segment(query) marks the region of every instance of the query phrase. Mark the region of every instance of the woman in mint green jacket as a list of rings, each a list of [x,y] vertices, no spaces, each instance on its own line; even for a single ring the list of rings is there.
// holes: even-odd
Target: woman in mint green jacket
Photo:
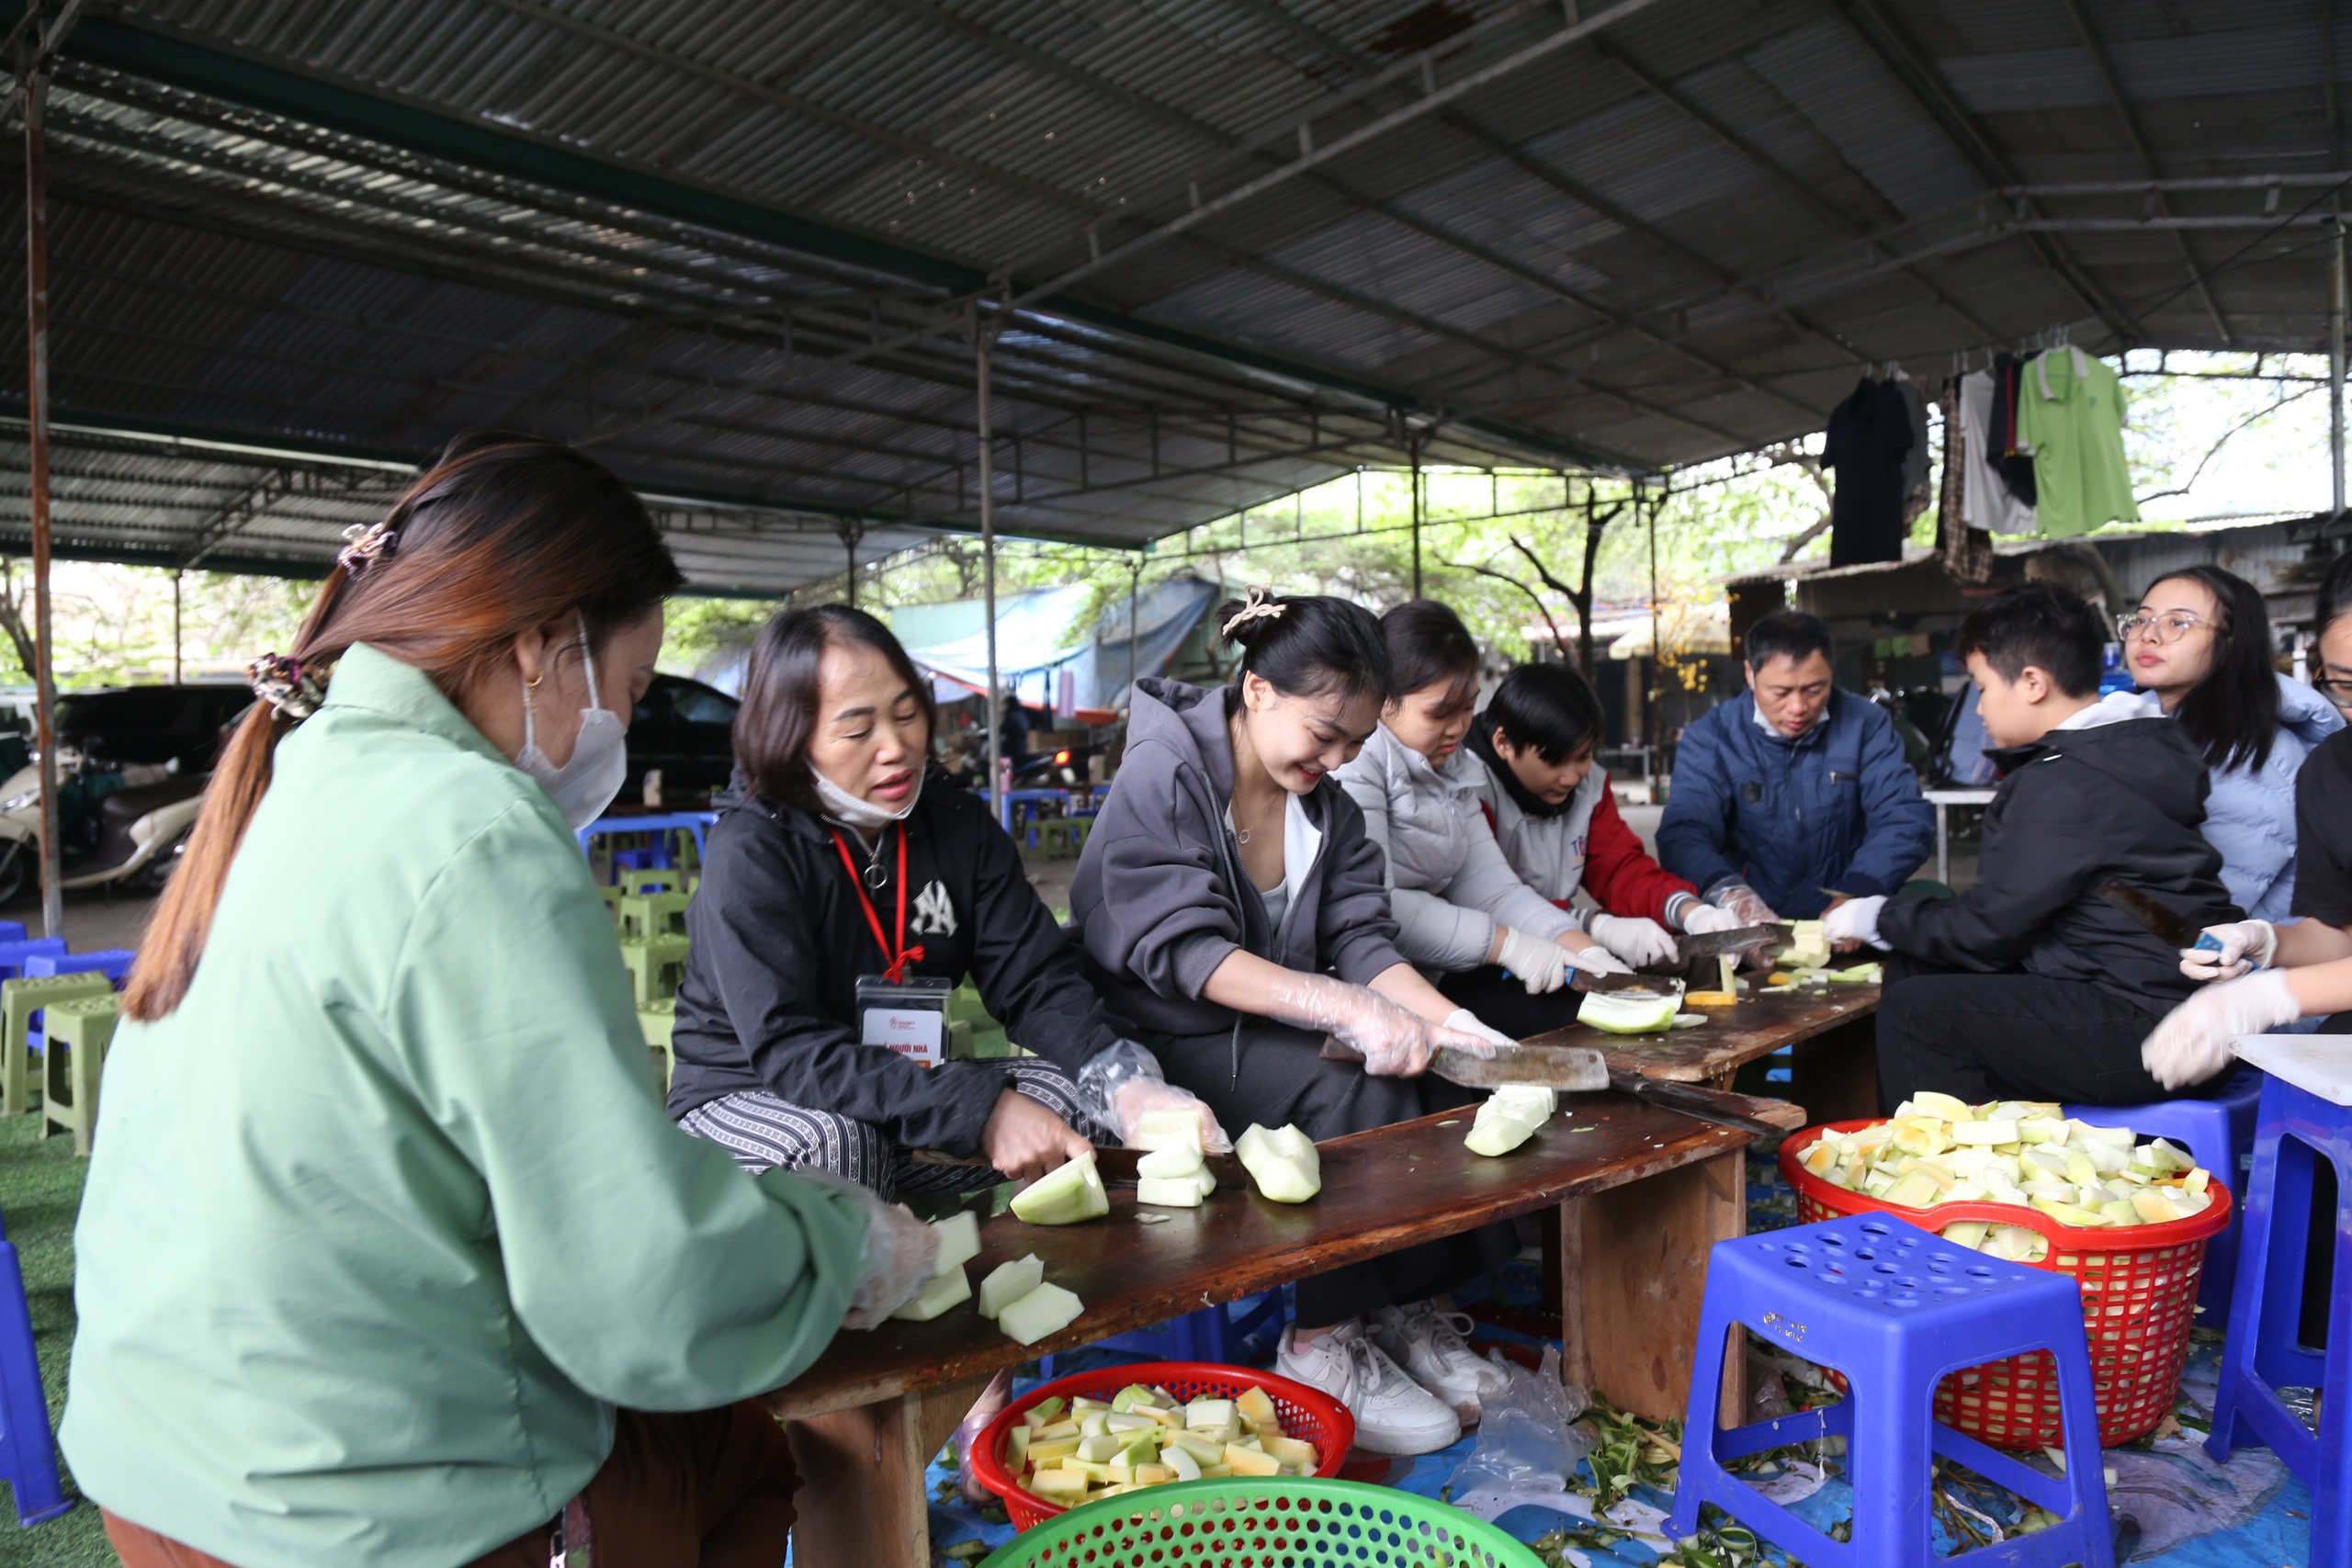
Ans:
[[[748,1397],[792,1382],[844,1324],[868,1327],[911,1295],[933,1255],[926,1229],[854,1186],[741,1173],[718,1146],[681,1134],[663,1114],[610,925],[572,835],[609,803],[626,771],[620,737],[661,643],[662,601],[682,579],[640,502],[607,471],[568,449],[524,437],[481,436],[456,445],[343,554],[288,656],[255,661],[259,703],[233,738],[131,978],[76,1236],[78,1328],[62,1443],[130,1568],[220,1562],[243,1568],[545,1562],[591,1534],[599,1567],[780,1562],[796,1482],[780,1429]]]

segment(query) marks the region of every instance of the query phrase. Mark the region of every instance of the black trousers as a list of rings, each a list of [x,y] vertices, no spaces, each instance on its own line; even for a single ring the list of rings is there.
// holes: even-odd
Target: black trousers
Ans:
[[[2098,986],[2024,974],[1924,973],[1898,959],[1889,964],[1889,981],[1876,1015],[1878,1075],[1882,1110],[1888,1113],[1918,1090],[1943,1092],[1974,1104],[2005,1098],[2124,1106],[2216,1090],[2226,1071],[2211,1084],[2168,1091],[2148,1074],[2141,1061],[2140,1044],[2174,1005],[2167,999],[2130,997]]]
[[[1320,1059],[1321,1035],[1276,1024],[1251,1021],[1231,1036],[1159,1037],[1151,1041],[1168,1080],[1198,1095],[1234,1136],[1253,1122],[1274,1128],[1291,1122],[1315,1141],[1361,1132],[1477,1102],[1485,1095],[1431,1076],[1408,1078],[1370,1076],[1357,1064]],[[1499,1223],[1298,1280],[1295,1321],[1317,1328],[1451,1291],[1510,1261],[1519,1248],[1513,1226]]]
[[[1444,975],[1438,981],[1439,989],[1448,998],[1476,1014],[1483,1022],[1518,1040],[1573,1025],[1584,994],[1566,987],[1548,993],[1530,995],[1521,983],[1493,964],[1473,970]]]

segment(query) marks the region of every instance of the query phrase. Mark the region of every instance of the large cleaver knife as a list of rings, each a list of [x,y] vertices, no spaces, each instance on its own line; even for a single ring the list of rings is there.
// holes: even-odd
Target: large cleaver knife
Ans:
[[[1774,959],[1795,944],[1791,924],[1784,922],[1754,925],[1719,931],[1679,936],[1676,939],[1680,959],[1675,969],[1727,953],[1753,953]]]
[[[2147,894],[2111,875],[2098,884],[2096,890],[2104,898],[2168,946],[2184,950],[2222,951],[2222,944],[2198,926]]]
[[[1780,1134],[1792,1129],[1743,1112],[1724,1102],[1754,1103],[1744,1099],[1611,1068],[1600,1052],[1589,1046],[1520,1045],[1481,1055],[1450,1047],[1439,1047],[1430,1069],[1440,1077],[1463,1087],[1490,1089],[1510,1084],[1532,1084],[1565,1092],[1588,1092],[1606,1089],[1641,1098],[1695,1118],[1756,1135]],[[1361,1055],[1334,1037],[1327,1036],[1320,1055],[1329,1060],[1361,1061]]]

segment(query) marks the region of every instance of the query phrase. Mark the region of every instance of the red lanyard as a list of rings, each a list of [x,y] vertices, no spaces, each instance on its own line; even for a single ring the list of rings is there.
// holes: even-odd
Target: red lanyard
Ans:
[[[921,945],[905,946],[907,864],[907,834],[903,826],[899,829],[897,918],[898,938],[896,956],[843,837],[837,831],[832,836],[865,913],[873,935],[887,962],[883,976],[890,984],[901,984],[907,964],[923,960],[925,949]]]

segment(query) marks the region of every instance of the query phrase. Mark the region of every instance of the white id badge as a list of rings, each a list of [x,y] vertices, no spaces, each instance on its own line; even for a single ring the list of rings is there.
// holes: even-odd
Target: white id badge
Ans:
[[[946,1033],[946,1006],[953,985],[944,977],[917,976],[895,983],[883,976],[868,975],[856,980],[855,996],[863,1044],[888,1049],[925,1067],[944,1062]]]

